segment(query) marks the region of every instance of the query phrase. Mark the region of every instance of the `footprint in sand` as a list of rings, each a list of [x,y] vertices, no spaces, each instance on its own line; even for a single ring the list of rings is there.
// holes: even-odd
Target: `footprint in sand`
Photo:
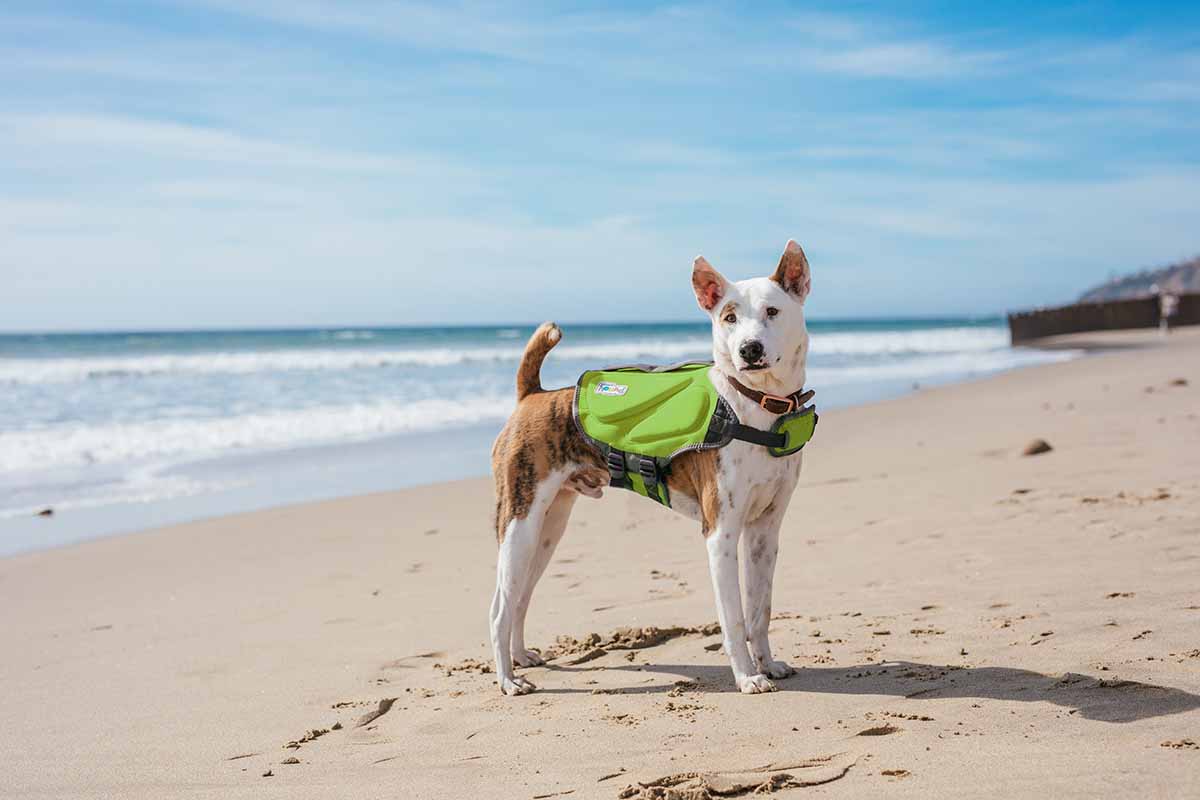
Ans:
[[[857,762],[840,755],[822,756],[794,762],[783,762],[742,770],[716,771],[696,771],[666,776],[646,782],[641,782],[625,787],[617,796],[623,800],[654,800],[667,797],[678,797],[690,800],[711,800],[736,796],[763,795],[791,788],[813,787],[837,781],[846,775]]]
[[[412,669],[413,666],[404,662],[416,659],[428,659],[441,658],[445,657],[446,653],[441,651],[430,651],[402,657],[385,663],[380,668],[385,670],[392,669]],[[435,664],[435,667],[440,666]]]

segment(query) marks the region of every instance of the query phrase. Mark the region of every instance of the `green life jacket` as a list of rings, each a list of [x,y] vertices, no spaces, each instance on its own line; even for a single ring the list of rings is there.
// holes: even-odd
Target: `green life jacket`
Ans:
[[[574,420],[582,436],[603,455],[610,472],[610,485],[629,489],[669,507],[671,503],[666,478],[672,460],[683,452],[720,448],[736,438],[764,446],[773,456],[782,457],[798,452],[812,438],[818,418],[812,406],[779,417],[769,432],[741,424],[731,406],[719,395],[708,376],[712,362],[687,362],[665,367],[635,365],[583,372],[577,383],[574,404]]]

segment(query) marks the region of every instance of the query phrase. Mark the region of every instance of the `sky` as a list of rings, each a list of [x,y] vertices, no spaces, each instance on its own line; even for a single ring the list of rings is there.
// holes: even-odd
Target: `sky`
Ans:
[[[810,317],[977,315],[1071,300],[1096,281],[1200,253],[1200,3],[739,3],[473,4],[292,0],[4,1],[0,22],[0,331],[702,319],[689,289],[692,258],[701,253],[732,280],[771,273],[789,237],[804,245],[814,273]]]

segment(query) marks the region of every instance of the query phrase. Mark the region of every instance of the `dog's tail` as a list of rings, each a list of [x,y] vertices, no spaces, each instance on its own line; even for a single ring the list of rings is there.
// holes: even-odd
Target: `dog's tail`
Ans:
[[[517,374],[517,396],[518,402],[531,394],[542,391],[540,380],[540,369],[547,354],[560,340],[562,336],[561,330],[554,322],[545,322],[536,330],[527,343]]]

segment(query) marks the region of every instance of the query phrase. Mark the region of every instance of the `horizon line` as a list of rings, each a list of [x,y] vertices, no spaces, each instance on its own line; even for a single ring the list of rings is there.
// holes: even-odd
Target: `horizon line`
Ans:
[[[466,323],[294,325],[268,326],[202,326],[182,328],[72,328],[34,330],[0,329],[0,337],[175,334],[315,332],[348,332],[361,330],[384,331],[449,330],[472,330],[498,328],[535,328],[547,320],[538,321]],[[1006,312],[981,314],[891,315],[834,316],[806,318],[808,323],[825,324],[844,322],[975,322],[1000,321],[1006,318]],[[706,320],[659,319],[655,320],[553,321],[560,326],[603,327],[678,325],[704,325]]]

